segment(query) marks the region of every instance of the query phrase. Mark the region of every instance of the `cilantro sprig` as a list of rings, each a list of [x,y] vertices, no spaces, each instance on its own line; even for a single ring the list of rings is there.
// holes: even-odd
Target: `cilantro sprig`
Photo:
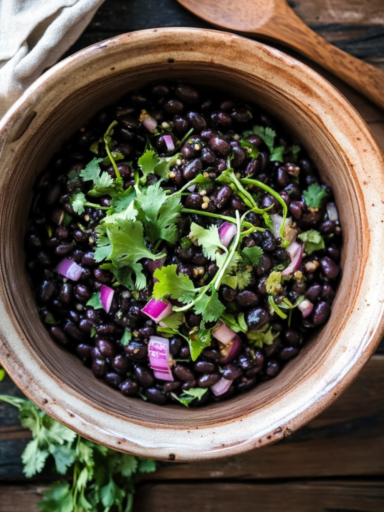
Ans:
[[[135,487],[134,479],[138,474],[156,471],[156,461],[117,452],[84,439],[40,410],[35,404],[28,400],[12,396],[0,395],[0,400],[18,408],[21,425],[31,431],[32,439],[27,445],[22,455],[23,471],[28,478],[42,472],[48,462],[53,461],[56,472],[64,478],[54,482],[43,494],[43,499],[37,504],[42,512],[60,511],[65,512],[84,512],[88,510],[95,512],[109,512],[113,506],[120,512],[132,512]],[[195,395],[200,398],[204,393],[200,392]]]
[[[317,209],[321,207],[323,199],[324,199],[328,196],[326,192],[319,184],[315,183],[310,185],[307,189],[303,191],[303,194],[305,202],[308,207]]]

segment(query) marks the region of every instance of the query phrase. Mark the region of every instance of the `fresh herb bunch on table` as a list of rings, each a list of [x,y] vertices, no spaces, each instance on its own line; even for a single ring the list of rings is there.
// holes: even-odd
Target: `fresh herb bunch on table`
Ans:
[[[155,84],[99,114],[77,133],[55,158],[39,180],[27,238],[28,262],[42,317],[55,341],[76,352],[97,376],[128,396],[137,396],[160,405],[171,402],[192,406],[226,398],[249,389],[259,382],[276,376],[286,362],[296,356],[313,329],[327,322],[339,274],[338,263],[341,231],[331,189],[320,181],[312,163],[289,134],[256,107],[183,84]]]

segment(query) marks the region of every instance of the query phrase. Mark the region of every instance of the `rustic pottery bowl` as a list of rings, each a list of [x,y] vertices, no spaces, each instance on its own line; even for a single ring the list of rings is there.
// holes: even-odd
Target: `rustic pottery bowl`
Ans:
[[[206,459],[230,455],[267,444],[287,436],[328,406],[351,382],[374,351],[383,332],[384,164],[379,150],[364,122],[346,100],[329,83],[303,64],[272,48],[231,34],[205,30],[177,29],[159,29],[126,34],[92,46],[58,64],[32,85],[0,123],[1,170],[0,175],[0,252],[0,355],[2,363],[18,386],[46,412],[87,438],[115,449],[143,456],[173,460]],[[135,399],[128,399],[96,379],[75,357],[52,342],[39,319],[24,267],[23,237],[35,178],[64,140],[98,110],[126,93],[151,81],[165,78],[184,80],[220,88],[263,106],[292,129],[317,163],[324,179],[334,189],[344,232],[342,259],[343,278],[336,297],[330,320],[317,336],[304,348],[299,357],[288,364],[277,378],[262,384],[247,394],[201,409],[185,409],[174,406],[161,407]]]

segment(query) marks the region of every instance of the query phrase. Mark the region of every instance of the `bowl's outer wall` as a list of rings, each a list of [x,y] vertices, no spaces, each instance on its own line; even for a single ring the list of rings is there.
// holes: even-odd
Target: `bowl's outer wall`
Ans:
[[[364,122],[344,98],[327,82],[307,67],[275,49],[227,33],[188,29],[156,29],[128,34],[97,44],[61,62],[30,87],[2,121],[0,128],[1,173],[0,178],[0,252],[0,355],[3,365],[23,391],[45,411],[84,436],[113,448],[144,456],[176,460],[204,459],[229,455],[272,442],[291,433],[325,408],[352,380],[373,352],[383,332],[383,274],[381,270],[384,251],[384,198],[383,161],[379,150]],[[23,238],[35,179],[64,140],[96,111],[141,85],[161,78],[181,79],[220,88],[264,107],[284,122],[297,135],[316,162],[324,179],[334,190],[344,232],[342,261],[343,275],[330,320],[320,333],[276,379],[262,384],[248,394],[206,408],[185,410],[178,407],[161,407],[124,397],[96,379],[74,356],[52,343],[38,316],[24,268]]]

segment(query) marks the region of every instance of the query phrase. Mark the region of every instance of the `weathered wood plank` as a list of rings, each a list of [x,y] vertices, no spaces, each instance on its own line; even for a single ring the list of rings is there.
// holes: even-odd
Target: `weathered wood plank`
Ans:
[[[384,476],[384,403],[382,396],[384,377],[384,356],[374,356],[351,387],[329,408],[307,425],[289,437],[277,444],[237,456],[220,460],[197,463],[162,464],[156,475],[156,479],[214,479],[229,478],[255,479],[315,477],[365,476]],[[20,455],[29,437],[29,432],[15,429],[20,438],[24,432],[24,439],[9,439],[9,430],[11,426],[8,420],[7,430],[0,430],[0,479],[23,479]],[[3,405],[0,411],[0,424],[13,413],[11,406]],[[9,392],[12,388],[8,378],[6,385]],[[18,424],[15,416],[13,426]],[[0,384],[1,393],[5,384]]]
[[[0,512],[38,512],[39,508],[37,507],[36,503],[41,500],[44,487],[37,485],[23,485],[1,486],[0,484]]]
[[[262,484],[258,483],[222,483],[176,484],[152,483],[141,486],[137,494],[134,507],[134,511],[141,512],[153,511],[160,512],[167,512],[171,510],[188,510],[188,512],[229,512],[245,510],[263,512],[382,512],[384,508],[384,482],[303,482]]]

